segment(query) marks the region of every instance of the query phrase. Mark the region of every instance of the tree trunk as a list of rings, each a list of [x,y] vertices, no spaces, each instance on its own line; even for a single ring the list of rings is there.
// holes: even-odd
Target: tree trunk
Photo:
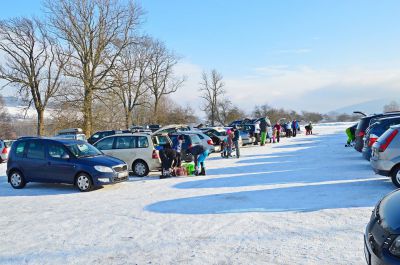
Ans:
[[[39,136],[43,136],[44,134],[44,110],[42,109],[37,109],[37,135]]]
[[[125,113],[125,123],[126,129],[129,129],[132,124],[132,110],[126,110]]]
[[[158,108],[159,100],[157,99],[155,99],[154,106],[154,113],[153,118],[152,118],[154,123],[157,124],[159,119],[158,114]]]
[[[85,89],[85,92],[83,106],[83,114],[84,122],[83,129],[87,137],[90,137],[92,133],[92,108],[93,94],[93,90],[91,89]]]

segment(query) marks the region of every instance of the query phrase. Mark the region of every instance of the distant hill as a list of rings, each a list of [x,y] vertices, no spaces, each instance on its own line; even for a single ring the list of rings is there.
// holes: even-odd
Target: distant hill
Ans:
[[[389,103],[394,99],[376,99],[378,100],[374,100],[361,103],[348,106],[337,109],[332,111],[332,112],[341,113],[352,114],[354,110],[355,111],[361,111],[367,114],[377,113],[381,113],[383,110],[384,105],[385,105]]]

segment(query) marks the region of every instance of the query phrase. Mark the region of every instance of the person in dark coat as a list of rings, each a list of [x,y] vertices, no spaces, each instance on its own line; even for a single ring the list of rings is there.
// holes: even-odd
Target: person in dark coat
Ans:
[[[235,147],[236,151],[236,157],[239,158],[240,156],[240,149],[239,145],[240,133],[236,125],[235,127],[234,125],[233,130],[234,135],[233,138],[233,143]]]
[[[171,146],[168,142],[163,149],[159,151],[160,155],[161,162],[162,166],[162,173],[160,177],[160,178],[164,178],[171,177],[171,170],[172,164],[174,160],[176,157],[176,152]]]
[[[184,138],[184,136],[180,134],[174,143],[173,148],[176,152],[176,156],[173,163],[173,167],[181,167],[181,157],[182,149]]]
[[[296,137],[297,133],[297,128],[298,124],[296,120],[293,120],[291,125],[292,131],[292,136],[295,137]]]
[[[280,142],[280,138],[281,126],[279,123],[280,122],[277,122],[274,127],[274,128],[276,131],[276,141],[279,143]]]
[[[261,140],[261,146],[264,146],[266,141],[267,133],[267,128],[268,126],[265,118],[262,118],[260,121]]]
[[[206,175],[205,161],[208,156],[209,153],[210,152],[201,145],[195,145],[191,147],[187,150],[187,152],[192,154],[194,158],[195,168],[196,168],[195,175]],[[201,167],[201,171],[200,169]]]

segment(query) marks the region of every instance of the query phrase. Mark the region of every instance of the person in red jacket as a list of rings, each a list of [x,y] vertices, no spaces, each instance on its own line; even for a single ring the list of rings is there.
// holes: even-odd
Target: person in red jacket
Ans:
[[[281,125],[278,123],[280,122],[277,122],[274,127],[274,128],[276,132],[276,140],[279,144],[280,141],[280,139]]]

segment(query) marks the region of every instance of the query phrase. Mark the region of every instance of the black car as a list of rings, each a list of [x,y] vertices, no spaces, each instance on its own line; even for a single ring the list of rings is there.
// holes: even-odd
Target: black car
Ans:
[[[378,203],[373,211],[365,232],[364,239],[364,251],[367,264],[372,265],[400,265],[400,212],[399,208],[400,202],[400,191],[398,190],[387,195]]]
[[[400,114],[400,112],[388,112],[390,113],[376,114],[361,118],[359,122],[358,123],[357,128],[355,134],[355,142],[354,149],[359,152],[362,152],[362,150],[364,143],[363,139],[365,135],[366,131],[370,125],[372,125],[376,120],[384,117],[397,116]]]
[[[386,130],[390,128],[390,126],[400,124],[400,116],[394,116],[387,118],[387,117],[375,120],[376,122],[369,126],[364,137],[364,141],[362,150],[363,156],[365,159],[369,161],[372,153],[372,146],[376,141]]]
[[[201,145],[201,140],[198,135],[192,134],[178,133],[174,133],[169,135],[170,138],[173,144],[176,144],[178,140],[178,135],[183,135],[184,137],[181,154],[182,160],[183,161],[187,162],[191,162],[195,159],[193,159],[193,155],[187,152],[187,150],[191,147],[195,145]]]
[[[99,131],[93,134],[87,141],[91,144],[93,144],[103,138],[112,135],[125,133],[129,133],[132,131],[128,130],[108,130],[104,131]]]

